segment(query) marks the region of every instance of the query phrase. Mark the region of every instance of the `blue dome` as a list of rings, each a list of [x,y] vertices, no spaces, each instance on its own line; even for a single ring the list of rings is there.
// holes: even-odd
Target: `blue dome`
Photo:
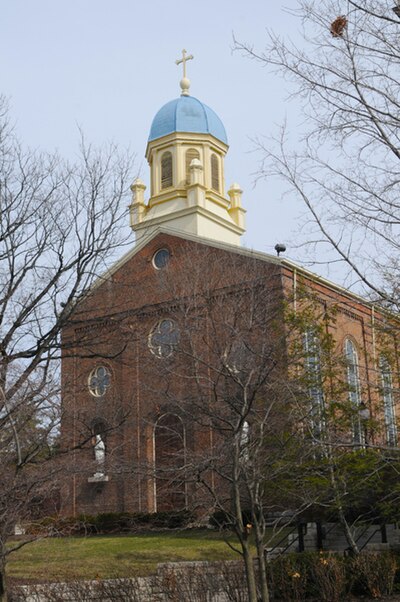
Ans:
[[[228,145],[226,133],[224,126],[220,119],[212,109],[195,98],[190,96],[182,96],[179,98],[171,101],[164,105],[158,112],[153,120],[148,141],[150,142],[174,132],[204,133],[212,135],[219,140]]]

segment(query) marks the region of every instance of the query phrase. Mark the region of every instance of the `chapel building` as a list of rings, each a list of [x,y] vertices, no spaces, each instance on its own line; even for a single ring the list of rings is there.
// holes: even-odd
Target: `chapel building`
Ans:
[[[150,169],[150,196],[146,200],[146,187],[139,179],[131,186],[130,224],[136,235],[135,246],[88,290],[63,334],[62,407],[61,449],[72,449],[62,495],[62,512],[67,515],[90,514],[101,512],[150,512],[189,508],[211,510],[211,498],[204,495],[193,475],[205,472],[210,490],[222,487],[212,468],[223,435],[221,424],[230,411],[238,411],[234,403],[245,374],[258,376],[252,390],[259,406],[274,395],[276,416],[287,414],[288,385],[295,373],[299,390],[299,366],[311,373],[312,383],[303,382],[308,406],[302,420],[310,422],[310,434],[318,439],[324,427],[324,409],[329,402],[319,366],[318,328],[331,335],[335,354],[344,360],[337,370],[348,386],[347,399],[352,411],[348,432],[341,435],[359,447],[376,441],[390,447],[397,446],[396,390],[399,386],[399,353],[389,327],[395,318],[373,304],[279,256],[274,256],[243,248],[239,240],[246,229],[241,187],[235,183],[225,190],[224,163],[229,144],[223,123],[212,109],[189,94],[189,80],[184,76],[181,82],[182,95],[162,106],[151,125],[146,154]],[[244,444],[252,426],[247,418],[242,421]],[[293,347],[302,357],[291,360]]]

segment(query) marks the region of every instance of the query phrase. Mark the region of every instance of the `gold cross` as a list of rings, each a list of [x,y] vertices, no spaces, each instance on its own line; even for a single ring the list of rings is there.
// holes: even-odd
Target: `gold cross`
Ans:
[[[193,55],[187,55],[187,52],[184,48],[182,51],[182,59],[179,59],[175,61],[177,65],[181,64],[182,62],[183,66],[183,78],[186,78],[186,62],[193,59],[194,58]]]

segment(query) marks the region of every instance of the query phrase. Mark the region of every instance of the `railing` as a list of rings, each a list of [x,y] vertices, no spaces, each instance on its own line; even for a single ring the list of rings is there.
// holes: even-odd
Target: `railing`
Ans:
[[[296,526],[290,531],[285,533],[285,534],[273,547],[268,549],[268,554],[273,554],[273,553],[276,549],[281,547],[281,546],[285,541],[286,540],[288,542],[284,548],[280,551],[280,554],[284,554],[288,549],[290,547],[299,539],[298,527]],[[292,539],[290,543],[289,542],[289,536],[294,534],[296,531],[297,533],[296,537]]]
[[[381,532],[382,535],[382,530],[381,525],[374,530],[361,547],[359,545],[358,547],[360,552],[364,549],[374,536],[376,533]],[[363,533],[356,539],[356,543],[358,544],[358,543],[368,530],[370,526],[371,525],[367,526]]]
[[[337,527],[337,523],[332,523],[329,529],[327,531],[325,526],[325,532],[323,536],[322,538],[321,536],[321,545],[320,549],[323,549],[323,542],[322,544],[323,539],[327,539],[327,536]]]
[[[300,552],[304,551],[304,530],[305,524],[300,523],[294,527],[275,543],[273,547],[268,549],[267,553],[272,555],[278,548],[280,555],[285,553],[298,542],[298,547],[296,551]],[[358,544],[366,535],[371,527],[371,525],[367,525],[355,539],[356,544],[358,545],[359,551],[362,551],[376,534],[376,533],[381,532],[382,538],[382,542],[387,542],[386,530],[384,525],[378,527],[369,535],[364,543],[360,547]],[[323,550],[323,540],[326,540],[331,532],[337,528],[339,523],[332,523],[329,529],[325,530],[325,534],[322,534],[321,525],[317,522],[317,548]],[[285,541],[287,542],[283,548],[282,545]],[[289,540],[290,536],[294,536]]]

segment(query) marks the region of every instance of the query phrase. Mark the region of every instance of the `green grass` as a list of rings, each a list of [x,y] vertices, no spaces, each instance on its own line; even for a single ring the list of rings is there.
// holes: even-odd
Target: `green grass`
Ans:
[[[198,531],[151,533],[138,535],[75,537],[46,539],[32,543],[10,555],[7,571],[7,575],[22,582],[123,577],[138,575],[143,576],[154,572],[158,563],[173,561],[186,561],[197,560],[208,561],[237,559],[238,555],[228,547],[223,535],[212,531]],[[230,536],[229,541],[234,542],[234,538]]]

